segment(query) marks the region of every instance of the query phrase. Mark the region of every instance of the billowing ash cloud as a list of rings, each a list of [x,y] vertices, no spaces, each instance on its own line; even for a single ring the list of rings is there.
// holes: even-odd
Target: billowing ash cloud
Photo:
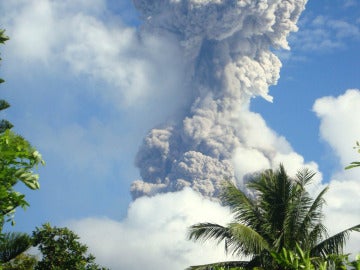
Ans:
[[[271,49],[288,49],[287,37],[290,32],[297,30],[296,23],[308,0],[151,0],[132,0],[144,19],[143,32],[176,39],[182,46],[188,73],[184,87],[191,88],[191,104],[182,112],[186,117],[161,127],[152,129],[146,137],[137,155],[136,164],[139,168],[142,179],[133,182],[131,189],[133,198],[164,192],[180,190],[188,186],[211,198],[218,194],[221,181],[225,178],[236,179],[241,184],[241,177],[263,167],[278,165],[274,162],[280,162],[279,157],[287,155],[291,151],[287,145],[275,136],[273,141],[265,144],[252,136],[261,137],[261,132],[272,132],[267,128],[261,129],[262,119],[248,110],[251,97],[260,96],[271,102],[272,98],[268,93],[268,87],[277,83],[281,64]],[[254,161],[261,160],[261,166],[248,169],[240,163],[253,153]],[[234,167],[244,168],[239,172],[235,173]]]

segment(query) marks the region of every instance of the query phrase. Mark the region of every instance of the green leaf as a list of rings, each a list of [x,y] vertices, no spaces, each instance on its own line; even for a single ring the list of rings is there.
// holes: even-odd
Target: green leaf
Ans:
[[[359,167],[360,166],[360,162],[351,162],[349,166],[345,167],[345,169],[350,169],[355,167]]]
[[[10,221],[14,222],[13,214],[16,208],[19,207],[26,208],[29,204],[25,199],[25,195],[15,191],[16,184],[19,182],[23,182],[27,187],[33,190],[40,188],[38,174],[31,171],[31,169],[41,163],[41,155],[31,146],[29,142],[9,129],[7,129],[2,133],[0,133],[0,211],[0,233],[4,222],[2,220],[6,222]]]
[[[27,179],[23,181],[26,186],[33,190],[39,189],[40,187],[40,185],[38,181],[36,180],[38,179]]]

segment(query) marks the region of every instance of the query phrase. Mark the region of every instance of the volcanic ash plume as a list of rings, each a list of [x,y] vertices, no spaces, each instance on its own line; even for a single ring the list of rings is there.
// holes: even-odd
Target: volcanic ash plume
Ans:
[[[276,49],[288,49],[287,37],[290,32],[297,30],[296,23],[308,0],[146,0],[134,0],[134,4],[145,20],[142,31],[178,40],[182,48],[188,67],[188,85],[191,89],[192,104],[183,113],[187,117],[169,125],[152,129],[146,137],[137,155],[136,162],[143,180],[134,181],[131,188],[133,198],[162,192],[177,191],[189,186],[209,198],[216,197],[219,191],[220,185],[224,178],[242,181],[233,169],[237,166],[245,168],[241,176],[252,171],[235,162],[235,155],[240,160],[246,160],[246,155],[250,153],[257,158],[253,162],[260,162],[268,167],[272,166],[280,147],[286,152],[289,147],[278,138],[270,134],[268,142],[264,143],[252,135],[262,131],[263,121],[258,115],[249,111],[249,104],[252,97],[260,96],[271,102],[272,98],[268,93],[269,86],[277,83],[281,63],[271,50]],[[271,132],[264,127],[264,132]]]

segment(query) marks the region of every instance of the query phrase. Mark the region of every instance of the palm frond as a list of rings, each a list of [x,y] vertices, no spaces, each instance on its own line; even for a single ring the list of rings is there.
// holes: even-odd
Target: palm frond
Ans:
[[[283,240],[282,245],[277,245],[275,250],[279,251],[286,246],[287,248],[294,249],[299,236],[302,238],[307,234],[301,235],[299,234],[299,230],[305,229],[303,230],[307,233],[307,229],[301,228],[304,217],[308,211],[312,203],[312,199],[308,195],[306,191],[301,188],[299,188],[296,183],[292,188],[291,195],[287,205],[285,218],[283,226]]]
[[[233,268],[242,268],[247,269],[250,262],[246,261],[226,261],[224,262],[220,262],[202,265],[195,266],[191,266],[185,270],[214,270],[220,268],[230,269]]]
[[[302,238],[298,237],[299,241],[299,243],[304,250],[312,250],[318,243],[324,239],[328,238],[328,234],[326,226],[322,223],[320,222],[314,226],[311,230],[306,232]]]
[[[313,180],[313,178],[316,174],[317,173],[313,171],[308,169],[309,168],[305,168],[301,170],[299,170],[297,171],[296,176],[297,182],[300,183],[303,188]]]
[[[324,197],[323,199],[324,194],[328,191],[329,187],[327,186],[320,192],[310,206],[304,211],[301,222],[296,229],[296,239],[304,239],[307,243],[307,247],[310,248],[316,243],[323,237],[327,236],[327,231],[326,227],[322,225],[323,215],[322,208],[325,202]],[[302,248],[306,248],[303,245]]]
[[[226,250],[231,250],[231,254],[245,254],[243,255],[260,254],[264,250],[268,250],[269,246],[265,239],[257,232],[251,228],[245,225],[237,223],[232,223],[228,226],[231,237],[226,239]]]
[[[351,162],[350,165],[346,166],[345,169],[347,170],[352,168],[359,167],[360,166],[360,162]]]
[[[261,234],[267,239],[269,243],[278,241],[280,236],[283,235],[283,230],[289,203],[291,200],[291,192],[293,184],[291,180],[288,176],[284,168],[281,164],[278,170],[274,171],[272,170],[268,170],[261,174],[261,176],[248,184],[248,186],[258,192],[258,204],[262,214]],[[282,241],[284,240],[280,240],[280,246]]]
[[[309,223],[314,222],[312,223],[317,223],[321,221],[323,217],[322,210],[323,205],[325,204],[325,200],[323,197],[328,190],[330,188],[327,186],[321,191],[313,201],[312,205],[310,206],[308,211],[306,214],[306,215],[303,220],[302,227],[305,228],[307,227]]]
[[[31,247],[31,237],[25,233],[20,233],[10,232],[4,234],[2,239],[0,243],[0,262],[4,263],[9,261],[11,260]]]
[[[228,228],[217,224],[211,223],[197,223],[199,224],[192,225],[189,229],[188,234],[188,238],[189,240],[202,241],[204,242],[210,239],[218,240],[217,241],[218,244],[226,238],[230,238],[231,237],[231,233]]]
[[[343,248],[345,244],[348,239],[350,232],[357,231],[355,232],[360,232],[360,224],[354,226],[336,234],[324,240],[313,248],[311,251],[311,255],[316,256],[320,256],[325,257],[329,254],[340,254],[343,252]]]
[[[259,208],[253,200],[249,197],[242,191],[237,188],[232,182],[226,181],[224,183],[222,192],[220,198],[223,204],[230,207],[236,221],[251,227],[254,229],[259,229],[259,226],[265,222],[262,214]]]
[[[268,249],[268,244],[264,238],[258,233],[251,228],[245,225],[237,223],[232,223],[225,227],[217,224],[209,223],[201,223],[193,225],[189,229],[188,239],[192,240],[204,242],[211,239],[216,241],[219,245],[223,240],[225,244],[225,249],[226,253],[249,255],[254,254],[258,254],[264,250],[264,249]]]

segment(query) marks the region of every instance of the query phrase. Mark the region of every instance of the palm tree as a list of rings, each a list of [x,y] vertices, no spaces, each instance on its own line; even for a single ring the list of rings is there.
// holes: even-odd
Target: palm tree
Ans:
[[[4,263],[8,262],[13,259],[27,250],[32,246],[32,242],[31,237],[27,234],[25,233],[9,232],[2,235],[2,239],[0,241],[0,263]]]
[[[277,171],[267,170],[255,176],[248,183],[249,193],[239,190],[232,182],[226,181],[220,199],[224,205],[229,206],[234,216],[234,221],[226,226],[210,223],[200,223],[191,226],[189,230],[189,239],[206,241],[213,238],[218,244],[225,241],[225,251],[237,255],[244,255],[250,257],[249,261],[224,262],[207,265],[190,267],[189,269],[211,269],[215,266],[228,267],[241,267],[249,269],[256,267],[262,267],[266,269],[277,269],[270,253],[279,252],[284,248],[295,252],[297,245],[303,250],[309,252],[310,256],[325,258],[330,254],[340,254],[351,231],[360,231],[360,224],[347,229],[329,238],[326,228],[323,224],[322,206],[325,202],[323,197],[329,187],[325,187],[314,200],[305,188],[313,179],[315,173],[306,169],[299,171],[294,179],[290,178],[281,164]]]

